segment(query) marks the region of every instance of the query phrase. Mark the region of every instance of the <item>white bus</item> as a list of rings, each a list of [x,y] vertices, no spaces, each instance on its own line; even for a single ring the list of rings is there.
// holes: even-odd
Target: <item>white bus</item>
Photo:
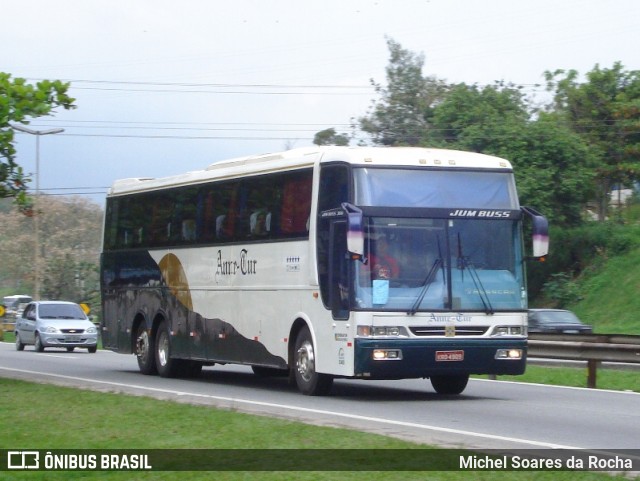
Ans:
[[[437,393],[458,394],[464,390],[470,374],[523,374],[527,347],[527,301],[522,221],[527,215],[533,219],[533,258],[547,254],[547,220],[532,209],[520,208],[511,164],[503,159],[480,154],[437,149],[318,147],[218,162],[203,170],[161,179],[128,179],[114,182],[107,199],[101,273],[103,311],[102,334],[104,348],[136,355],[141,373],[165,376],[197,375],[204,365],[233,363],[251,366],[257,375],[287,374],[305,395],[328,394],[334,378],[388,379],[429,378]]]

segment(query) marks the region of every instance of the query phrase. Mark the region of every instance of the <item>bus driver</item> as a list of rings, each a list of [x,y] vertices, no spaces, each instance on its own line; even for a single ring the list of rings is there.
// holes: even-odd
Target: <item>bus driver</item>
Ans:
[[[386,235],[382,234],[377,239],[375,245],[369,260],[371,271],[372,279],[387,279],[398,278],[400,274],[400,270],[398,262],[394,257],[390,255],[388,243]]]

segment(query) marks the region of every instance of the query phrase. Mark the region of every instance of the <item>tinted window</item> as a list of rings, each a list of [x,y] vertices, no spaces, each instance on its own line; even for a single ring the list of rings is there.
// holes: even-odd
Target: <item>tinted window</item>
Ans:
[[[38,306],[38,317],[41,319],[86,319],[85,314],[79,306],[74,304],[42,304]]]
[[[225,181],[112,198],[107,200],[104,250],[192,245],[196,244],[288,239],[308,236],[312,189],[312,168],[296,171],[250,177],[240,180]]]

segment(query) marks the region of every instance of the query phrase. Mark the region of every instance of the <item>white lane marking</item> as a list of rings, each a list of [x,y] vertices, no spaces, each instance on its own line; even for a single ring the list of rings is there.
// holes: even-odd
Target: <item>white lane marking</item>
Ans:
[[[78,359],[78,356],[59,354],[53,354],[37,353],[36,355],[47,357],[52,357],[62,359]]]
[[[475,382],[482,382],[495,383],[497,382],[515,384],[525,386],[529,386],[542,387],[551,389],[578,390],[587,391],[591,393],[625,394],[640,395],[640,392],[629,390],[622,390],[604,389],[600,388],[596,389],[583,387],[555,385],[537,383],[511,380],[507,381],[503,380],[494,380],[479,378],[470,378]]]
[[[194,393],[122,383],[48,373],[4,367],[0,366],[0,370],[47,376],[61,379],[86,382],[118,387],[127,387],[152,392],[182,396],[188,396],[221,401],[263,407],[267,407],[343,418],[417,429],[495,440],[519,443],[550,449],[563,449],[572,450],[583,449],[577,447],[517,438],[486,434],[462,430],[415,423],[382,418],[343,413],[288,405],[205,394]]]

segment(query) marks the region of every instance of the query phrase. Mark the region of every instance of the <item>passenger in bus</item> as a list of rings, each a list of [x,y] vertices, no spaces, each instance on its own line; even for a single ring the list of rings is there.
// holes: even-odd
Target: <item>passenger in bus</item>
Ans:
[[[390,254],[388,242],[386,235],[379,235],[375,243],[370,256],[369,261],[371,273],[373,279],[397,279],[400,274],[400,269],[399,264],[395,258]]]
[[[196,240],[196,224],[195,220],[191,219],[187,219],[182,222],[182,241],[192,241]]]
[[[267,236],[270,232],[271,214],[263,210],[261,210],[253,213],[250,217],[250,231],[252,236]]]
[[[226,219],[226,214],[221,214],[223,215],[218,215],[216,218],[216,238],[220,239],[224,237],[224,223]]]

